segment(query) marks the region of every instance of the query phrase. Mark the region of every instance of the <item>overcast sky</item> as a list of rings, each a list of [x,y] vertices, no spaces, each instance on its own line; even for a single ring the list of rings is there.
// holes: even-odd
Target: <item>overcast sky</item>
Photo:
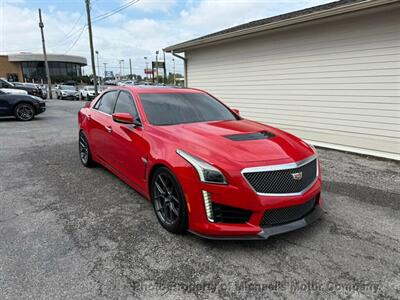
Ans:
[[[100,73],[104,74],[103,62],[107,63],[107,70],[111,70],[115,73],[119,72],[119,60],[124,59],[125,73],[129,73],[128,59],[132,58],[133,73],[142,74],[145,65],[144,60],[145,56],[155,60],[155,51],[176,43],[184,41],[236,25],[247,22],[329,2],[329,0],[174,0],[141,0],[128,8],[108,18],[93,23],[94,45],[95,49],[99,51]],[[38,8],[42,9],[45,26],[45,35],[48,52],[53,53],[77,55],[85,56],[90,64],[88,35],[86,26],[85,0],[0,0],[0,54],[23,52],[42,52],[40,33],[38,25]],[[119,7],[133,0],[92,0],[92,17],[94,18]],[[167,70],[172,72],[171,56],[167,55]],[[182,71],[182,63],[176,60],[176,71]],[[86,73],[91,73],[89,68],[85,68]]]

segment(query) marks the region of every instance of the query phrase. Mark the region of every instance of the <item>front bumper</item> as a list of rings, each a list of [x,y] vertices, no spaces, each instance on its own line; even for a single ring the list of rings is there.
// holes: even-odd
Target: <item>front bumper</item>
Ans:
[[[323,200],[321,196],[321,179],[320,174],[312,186],[301,195],[277,196],[265,196],[256,194],[240,174],[235,181],[228,185],[221,185],[202,183],[196,177],[190,176],[179,176],[188,206],[189,218],[189,231],[199,236],[210,239],[241,240],[267,239],[271,236],[295,230],[306,226],[312,223],[323,215]],[[203,190],[208,192],[213,203],[230,206],[236,208],[251,211],[251,215],[248,221],[244,223],[234,223],[210,222],[207,217],[202,192]],[[316,199],[314,207],[307,213],[292,221],[269,226],[260,225],[266,211],[288,207],[301,205],[314,198]]]
[[[46,111],[46,104],[41,102],[40,103],[36,103],[35,105],[35,109],[37,115],[38,114],[42,113]]]
[[[65,99],[75,99],[77,96],[77,94],[61,94],[61,97]]]

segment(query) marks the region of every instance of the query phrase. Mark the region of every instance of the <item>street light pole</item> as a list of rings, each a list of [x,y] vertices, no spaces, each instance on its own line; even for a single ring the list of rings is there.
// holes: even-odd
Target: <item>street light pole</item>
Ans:
[[[96,50],[95,52],[97,57],[97,74],[99,78],[99,82],[100,80],[100,76],[101,78],[100,74],[99,59],[99,51]]]
[[[131,81],[132,79],[132,67],[131,58],[129,58],[129,62],[130,76]]]
[[[158,74],[159,76],[158,71],[158,56],[159,52],[157,49],[156,54],[156,72],[157,84],[158,82]]]
[[[104,79],[106,76],[106,71],[107,73],[106,67],[107,63],[104,62],[103,64],[104,66]]]
[[[166,74],[166,61],[165,56],[165,52],[163,49],[163,57],[164,61],[163,72],[164,79],[163,81],[165,85],[166,83],[166,79],[167,81]]]
[[[172,58],[173,64],[173,81],[175,86],[176,84],[176,77],[175,64],[175,60],[176,59]]]
[[[95,62],[94,52],[93,41],[92,30],[90,12],[90,0],[85,0],[86,6],[87,19],[89,35],[90,50],[91,56],[92,71],[93,75],[94,85],[95,94],[96,96],[98,95],[97,80]]]
[[[148,69],[148,66],[147,57],[144,57],[145,63],[145,70],[144,75],[147,79],[147,75],[149,74],[146,73]]]
[[[49,99],[52,99],[51,83],[51,79],[49,69],[46,50],[45,44],[44,31],[44,29],[43,31],[44,25],[42,21],[41,9],[39,9],[39,25],[41,32],[42,42],[44,59],[45,63],[45,68],[47,77],[48,87],[48,91]]]

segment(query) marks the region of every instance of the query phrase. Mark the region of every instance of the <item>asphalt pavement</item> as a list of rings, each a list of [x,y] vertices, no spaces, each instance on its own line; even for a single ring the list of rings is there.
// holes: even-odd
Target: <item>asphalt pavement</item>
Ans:
[[[400,292],[400,166],[398,162],[329,150],[319,149],[324,181],[323,195],[328,213],[323,218],[307,228],[261,241],[210,241],[188,234],[179,236],[168,233],[158,224],[150,203],[103,167],[88,169],[81,166],[78,155],[77,131],[77,113],[83,102],[48,100],[48,110],[31,122],[19,122],[12,118],[0,118],[0,299],[242,299],[246,298],[261,299],[283,298],[292,299],[398,299]]]

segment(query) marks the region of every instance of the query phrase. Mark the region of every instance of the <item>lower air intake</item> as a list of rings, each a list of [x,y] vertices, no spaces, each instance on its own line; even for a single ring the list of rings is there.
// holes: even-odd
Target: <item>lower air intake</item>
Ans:
[[[301,219],[311,212],[315,206],[316,202],[316,198],[312,198],[312,199],[302,204],[298,205],[290,206],[282,208],[274,209],[269,210],[265,211],[263,218],[260,223],[260,226],[270,226],[288,223]]]
[[[251,216],[251,211],[238,208],[219,204],[215,203],[212,204],[213,210],[214,222],[219,223],[244,223],[248,222]]]

